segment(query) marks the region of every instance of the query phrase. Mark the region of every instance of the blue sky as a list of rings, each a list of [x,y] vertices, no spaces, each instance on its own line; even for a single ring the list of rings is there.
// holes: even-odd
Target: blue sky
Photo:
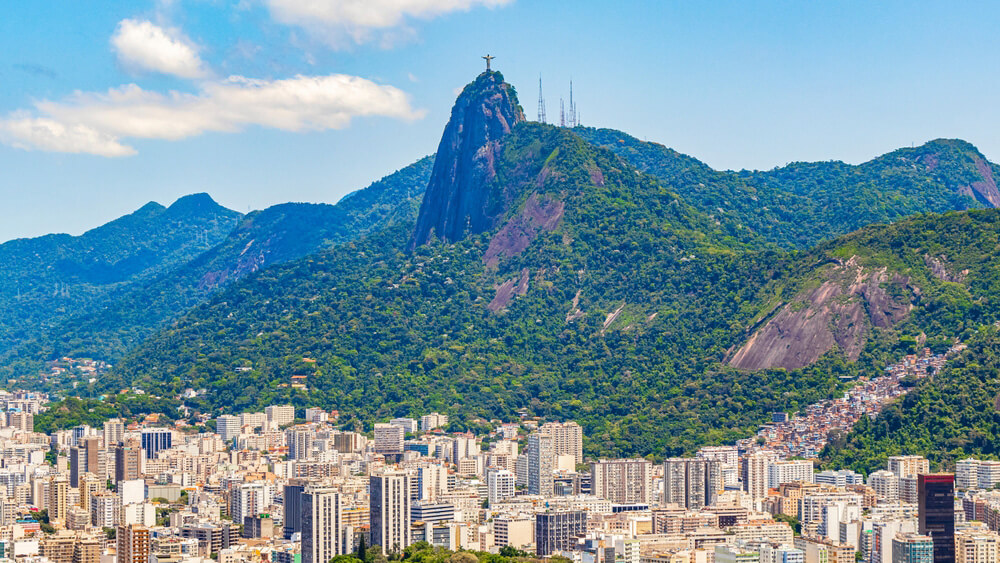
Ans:
[[[435,150],[456,92],[483,68],[482,53],[498,56],[494,64],[518,90],[528,116],[534,118],[539,74],[543,77],[550,120],[558,114],[559,96],[567,96],[570,78],[584,125],[616,128],[688,153],[719,169],[769,168],[793,161],[841,159],[855,164],[896,148],[940,137],[959,137],[974,143],[992,160],[1000,159],[997,103],[1000,51],[995,29],[1000,10],[996,3],[892,2],[642,2],[485,0],[163,0],[146,2],[16,2],[0,20],[0,187],[0,240],[56,232],[76,234],[154,201],[166,204],[187,193],[206,191],[225,206],[244,211],[287,201],[330,202]]]

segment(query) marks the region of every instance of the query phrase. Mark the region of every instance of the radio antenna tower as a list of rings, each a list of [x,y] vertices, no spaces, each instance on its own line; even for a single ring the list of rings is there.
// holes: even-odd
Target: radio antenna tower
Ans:
[[[560,116],[559,121],[560,119],[559,126],[562,127],[566,127],[566,117],[564,105],[564,100],[560,97]]]
[[[568,121],[571,128],[578,125],[576,118],[576,109],[575,104],[573,98],[573,85],[572,80],[570,80],[569,101],[569,116]]]
[[[543,96],[542,87],[542,80],[540,75],[539,82],[539,93],[538,100],[537,121],[541,123],[546,123],[546,117],[545,104]]]

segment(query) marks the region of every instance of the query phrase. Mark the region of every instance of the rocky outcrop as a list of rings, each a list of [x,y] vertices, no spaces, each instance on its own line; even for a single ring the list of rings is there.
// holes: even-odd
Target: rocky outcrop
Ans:
[[[435,238],[450,242],[458,241],[468,235],[492,230],[503,216],[509,204],[503,191],[492,189],[496,174],[495,165],[502,149],[501,140],[518,123],[525,120],[514,90],[497,71],[482,73],[462,91],[457,99],[439,145],[433,170],[421,207],[410,245],[411,249]]]
[[[861,267],[853,257],[849,262],[834,265],[823,272],[821,285],[800,294],[790,302],[784,305],[760,328],[754,332],[748,340],[729,360],[730,366],[749,371],[773,368],[797,369],[809,365],[836,346],[853,362],[860,355],[871,327],[889,328],[905,318],[914,305],[906,295],[919,293],[919,289],[911,286],[908,279],[883,268],[874,270]]]
[[[515,296],[523,296],[527,294],[529,283],[529,270],[526,268],[522,270],[519,278],[511,278],[496,287],[496,294],[487,307],[492,313],[497,313],[508,305]]]
[[[542,196],[532,193],[521,210],[505,223],[498,233],[493,236],[483,257],[483,262],[489,266],[495,266],[500,257],[511,257],[518,254],[528,247],[533,240],[543,231],[550,231],[555,228],[564,212],[564,203],[546,196]]]

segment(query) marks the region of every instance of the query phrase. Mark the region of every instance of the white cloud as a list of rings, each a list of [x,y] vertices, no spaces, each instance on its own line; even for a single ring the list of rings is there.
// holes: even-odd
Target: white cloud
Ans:
[[[128,68],[145,71],[152,71],[188,79],[203,78],[209,74],[205,65],[198,55],[196,46],[178,30],[162,28],[148,21],[126,19],[121,21],[111,39],[111,43],[121,63]]]
[[[340,46],[345,36],[358,44],[371,40],[375,31],[383,32],[381,39],[382,44],[395,42],[396,33],[388,33],[389,29],[404,26],[408,18],[428,19],[457,11],[467,11],[476,7],[496,8],[510,3],[514,0],[265,0],[275,19],[282,23],[303,27],[334,46]]]
[[[412,108],[407,94],[396,88],[349,75],[299,76],[289,79],[269,81],[234,76],[226,80],[203,83],[198,94],[174,92],[164,94],[144,90],[133,84],[99,93],[78,92],[61,102],[45,101],[35,103],[36,115],[18,112],[0,120],[0,141],[19,148],[61,152],[86,153],[104,156],[125,156],[136,153],[132,147],[122,144],[121,139],[154,139],[177,140],[209,132],[237,132],[254,125],[288,131],[315,131],[346,128],[354,116],[381,116],[410,120],[422,117],[423,111]]]

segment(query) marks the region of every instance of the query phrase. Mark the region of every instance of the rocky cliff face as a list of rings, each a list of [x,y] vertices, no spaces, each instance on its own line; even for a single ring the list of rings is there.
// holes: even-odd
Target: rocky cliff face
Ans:
[[[774,368],[797,369],[811,364],[836,345],[853,362],[859,357],[871,328],[889,328],[906,318],[913,306],[907,295],[920,292],[906,278],[883,268],[872,270],[863,268],[853,258],[845,263],[833,265],[821,274],[819,286],[803,292],[790,302],[782,306],[767,323],[753,333],[748,340],[729,360],[730,366],[749,371]]]
[[[514,90],[497,71],[482,73],[463,90],[456,101],[439,146],[432,174],[422,204],[410,245],[411,249],[434,238],[454,242],[468,235],[493,229],[502,217],[508,203],[502,190],[494,190],[491,184],[496,176],[495,162],[500,155],[501,140],[518,123],[525,120]]]

